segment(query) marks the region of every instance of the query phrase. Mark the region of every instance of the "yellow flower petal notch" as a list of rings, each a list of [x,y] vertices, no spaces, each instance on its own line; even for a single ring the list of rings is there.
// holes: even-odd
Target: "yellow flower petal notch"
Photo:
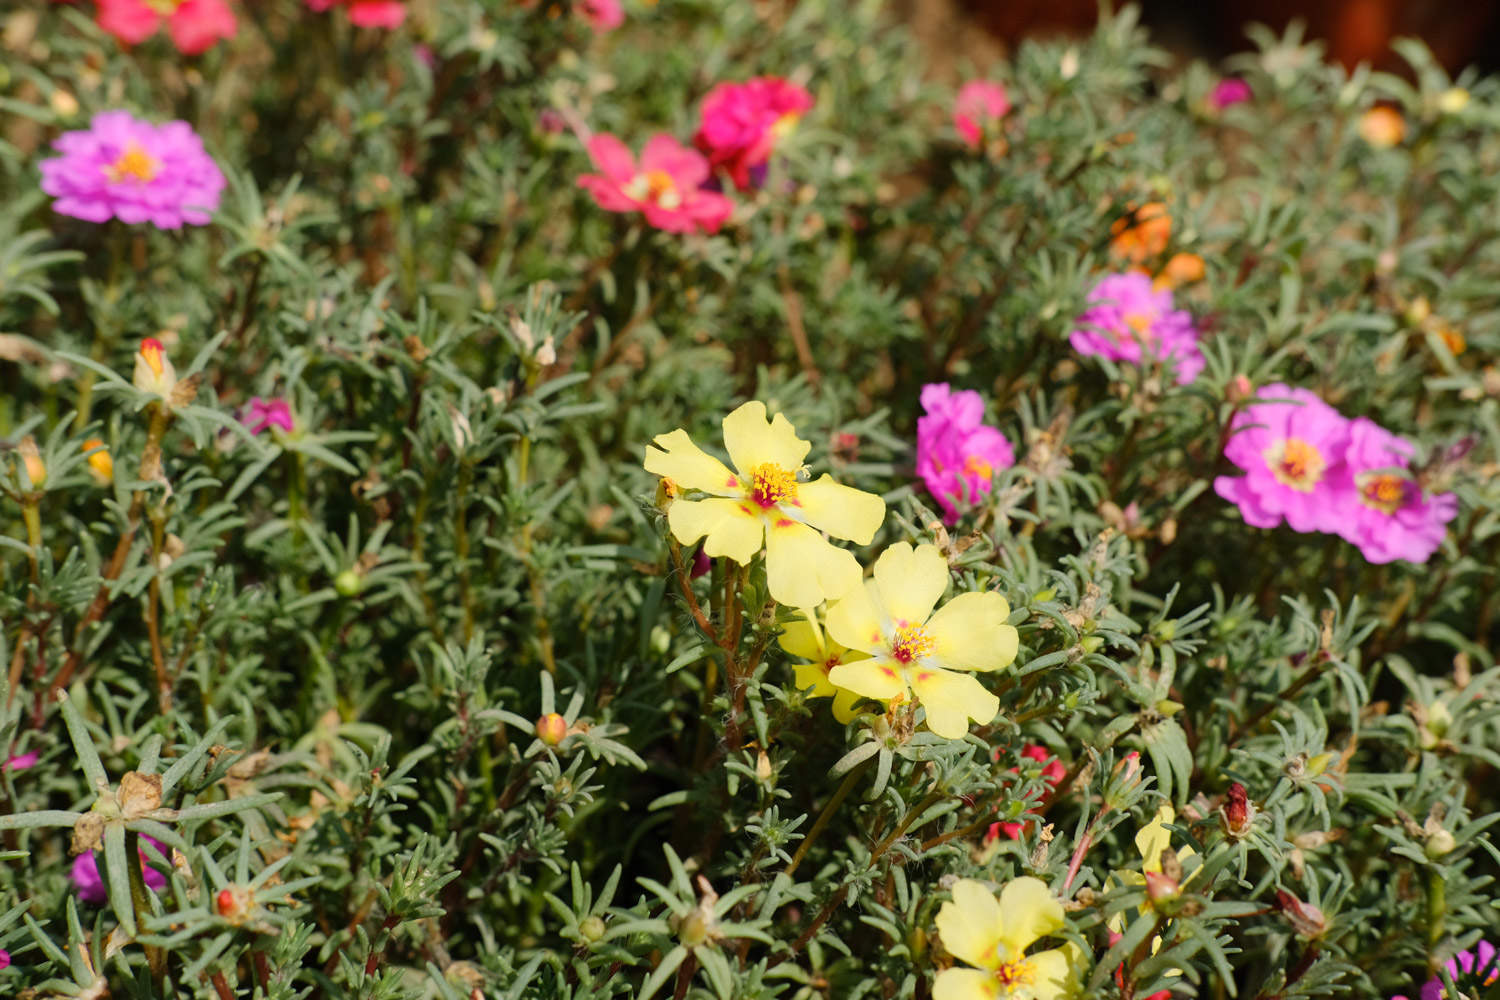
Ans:
[[[684,545],[704,539],[704,552],[711,557],[725,557],[744,565],[764,547],[769,591],[778,604],[811,609],[858,586],[861,573],[853,554],[830,543],[821,533],[868,545],[885,517],[885,502],[878,496],[838,484],[827,473],[815,481],[801,482],[798,475],[811,444],[797,437],[795,428],[781,413],[769,420],[764,403],[752,400],[723,419],[724,442],[734,469],[701,450],[681,428],[656,437],[646,450],[644,467],[684,490],[709,494],[705,499],[676,499],[667,510],[668,524],[675,538]]]
[[[995,592],[963,593],[933,612],[949,583],[947,560],[935,546],[898,543],[887,548],[874,566],[873,579],[833,604],[827,614],[828,633],[836,643],[870,655],[866,659],[843,663],[830,671],[829,680],[837,686],[885,703],[913,696],[926,708],[928,729],[950,740],[964,737],[971,719],[986,724],[999,712],[999,699],[968,673],[993,671],[1008,666],[1017,655],[1017,630],[1006,622],[1011,610],[1004,597]]]
[[[953,885],[951,901],[944,903],[935,920],[945,948],[953,955],[974,968],[951,968],[940,972],[933,986],[933,1000],[1057,1000],[1075,994],[1078,954],[1072,945],[1027,955],[1025,950],[1040,938],[1058,933],[1064,925],[1064,908],[1039,879],[1024,876],[1007,883],[998,900],[982,882],[962,878]]]
[[[833,697],[832,711],[839,723],[847,723],[855,717],[854,706],[860,696],[854,692],[837,686],[829,680],[829,673],[841,664],[867,659],[869,654],[847,648],[830,638],[813,611],[801,610],[798,619],[788,623],[778,642],[784,651],[810,662],[794,665],[794,684],[800,690],[811,689],[810,698]]]

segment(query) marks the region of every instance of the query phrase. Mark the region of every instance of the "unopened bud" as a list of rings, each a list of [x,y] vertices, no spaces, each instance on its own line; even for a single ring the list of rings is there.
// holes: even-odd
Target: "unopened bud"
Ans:
[[[1254,393],[1254,388],[1249,378],[1243,374],[1235,374],[1230,380],[1226,387],[1226,399],[1232,403],[1238,403],[1250,397]]]
[[[362,592],[364,584],[363,576],[355,569],[346,569],[337,575],[334,582],[336,592],[342,597],[349,598],[357,596]]]
[[[177,376],[161,342],[155,338],[146,338],[141,341],[135,360],[133,383],[138,390],[168,399],[177,385]]]
[[[1456,848],[1457,844],[1454,834],[1446,828],[1438,827],[1427,834],[1424,846],[1424,852],[1429,859],[1435,860],[1448,854]]]
[[[1176,901],[1181,895],[1180,882],[1163,872],[1148,871],[1144,874],[1148,898],[1154,906]]]
[[[38,490],[42,487],[47,477],[46,467],[41,457],[35,439],[28,434],[19,441],[18,449],[24,469],[32,487]]]
[[[568,734],[568,724],[562,715],[554,712],[543,716],[536,722],[536,732],[539,739],[548,746],[555,747],[559,746]]]
[[[607,929],[604,920],[596,915],[591,915],[580,922],[579,927],[580,936],[590,943],[594,943],[600,940],[605,934]]]
[[[1438,98],[1438,104],[1439,110],[1446,114],[1458,114],[1467,106],[1470,100],[1470,94],[1466,89],[1459,87],[1453,87],[1444,91]]]
[[[1303,901],[1284,889],[1277,889],[1277,899],[1279,907],[1291,925],[1295,933],[1306,938],[1318,938],[1327,930],[1327,919],[1319,908]]]
[[[83,443],[81,450],[87,453],[87,462],[91,476],[100,486],[109,485],[113,480],[113,463],[111,455],[105,447],[105,442],[98,438],[90,438]]]
[[[1225,832],[1232,839],[1238,840],[1248,836],[1252,829],[1255,810],[1249,800],[1244,786],[1236,782],[1231,785],[1228,794],[1228,798],[1222,813]]]

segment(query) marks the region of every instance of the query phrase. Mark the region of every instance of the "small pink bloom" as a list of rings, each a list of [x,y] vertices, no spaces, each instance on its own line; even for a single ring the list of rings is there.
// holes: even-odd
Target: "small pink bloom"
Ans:
[[[17,771],[27,770],[39,761],[40,755],[36,750],[27,753],[9,757],[4,766],[4,770]]]
[[[156,33],[164,22],[175,45],[183,54],[194,55],[204,52],[222,39],[233,38],[237,31],[237,23],[233,13],[223,0],[185,0],[173,3],[151,3],[146,0],[98,0],[97,19],[100,28],[127,45],[139,44]]]
[[[1454,958],[1447,961],[1446,966],[1455,983],[1466,996],[1481,996],[1483,990],[1500,980],[1500,967],[1497,963],[1497,948],[1485,940],[1481,940],[1474,951],[1460,951]],[[1419,1000],[1445,1000],[1448,996],[1440,979],[1434,976],[1421,987]],[[1397,995],[1391,1000],[1408,1000],[1404,995]]]
[[[1054,788],[1058,785],[1066,774],[1066,769],[1060,760],[1056,759],[1045,746],[1038,744],[1027,744],[1021,752],[1022,757],[1045,764],[1041,773],[1049,788],[1038,795],[1038,805],[1045,804]],[[986,844],[1003,836],[1010,840],[1018,839],[1030,824],[1030,820],[1019,822],[996,822],[989,827],[985,837]],[[1011,768],[1010,773],[1018,773],[1020,768]],[[1034,813],[1035,809],[1028,809],[1027,813]]]
[[[738,189],[745,190],[752,185],[751,171],[768,163],[777,143],[791,131],[804,113],[813,106],[813,98],[807,90],[780,77],[757,77],[742,83],[726,82],[715,85],[703,99],[700,127],[694,137],[694,144],[707,155],[713,168],[725,167]]]
[[[346,8],[351,23],[359,27],[395,29],[405,21],[406,11],[403,0],[306,0],[307,7],[315,11],[325,11],[336,5]]]
[[[1273,528],[1284,519],[1296,532],[1337,531],[1346,515],[1338,483],[1347,476],[1342,466],[1349,439],[1349,422],[1312,392],[1278,383],[1262,387],[1255,398],[1266,401],[1252,404],[1235,415],[1224,456],[1247,473],[1242,477],[1217,477],[1213,487],[1220,497],[1238,505],[1245,521],[1255,527]]]
[[[80,898],[83,902],[95,905],[103,904],[107,899],[107,891],[99,868],[96,852],[86,852],[76,857],[71,868],[70,875]],[[150,836],[143,836],[140,850],[145,884],[153,890],[160,890],[167,885],[166,875],[153,865],[161,863],[170,856],[164,845]],[[147,850],[147,843],[155,850]]]
[[[250,400],[246,411],[241,417],[241,422],[256,436],[274,426],[288,432],[293,431],[294,423],[289,404],[283,399],[278,398],[269,400],[257,396]]]
[[[1349,424],[1348,444],[1333,482],[1342,500],[1335,529],[1342,538],[1359,547],[1365,558],[1374,564],[1399,560],[1424,564],[1439,547],[1446,535],[1446,525],[1457,515],[1458,503],[1453,493],[1427,496],[1408,470],[1412,445],[1361,416]]]
[[[1132,272],[1106,276],[1088,293],[1089,308],[1077,319],[1078,327],[1070,335],[1070,344],[1081,354],[1098,356],[1139,365],[1151,361],[1172,361],[1177,382],[1184,385],[1192,382],[1206,365],[1198,345],[1198,335],[1188,312],[1175,309],[1170,289],[1156,289],[1148,275]]]
[[[958,91],[954,107],[954,125],[960,136],[971,149],[979,149],[983,144],[984,135],[1012,108],[1006,91],[999,83],[985,80],[975,80],[964,84]]]
[[[612,212],[642,212],[650,225],[668,232],[684,233],[699,229],[711,233],[716,232],[734,209],[731,201],[721,194],[701,189],[709,174],[708,162],[697,152],[681,145],[672,136],[660,133],[647,141],[638,164],[627,147],[616,136],[600,133],[588,141],[589,156],[601,173],[581,176],[577,184],[592,194],[598,206]]]
[[[624,11],[620,0],[580,0],[576,9],[596,33],[609,32],[621,26],[624,21]]]
[[[1250,101],[1253,97],[1253,93],[1248,83],[1240,77],[1226,77],[1218,82],[1210,97],[1210,103],[1217,110],[1221,110],[1234,104]]]
[[[11,965],[11,958],[9,952],[3,949],[0,949],[0,970],[3,970]]]
[[[972,506],[991,490],[994,472],[1014,465],[1014,455],[1011,445],[999,430],[983,425],[984,402],[978,393],[970,390],[954,392],[946,382],[923,386],[920,399],[925,414],[918,419],[916,470],[929,491],[942,507],[948,524],[955,523],[960,517],[959,505]]]

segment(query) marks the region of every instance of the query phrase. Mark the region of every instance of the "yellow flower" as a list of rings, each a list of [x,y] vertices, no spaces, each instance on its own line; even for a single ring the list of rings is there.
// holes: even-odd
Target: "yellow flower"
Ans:
[[[1170,832],[1166,826],[1175,822],[1175,812],[1169,804],[1163,804],[1159,808],[1152,821],[1137,832],[1135,843],[1143,859],[1143,872],[1154,873],[1162,873],[1161,859],[1163,851],[1170,847]],[[1178,853],[1179,860],[1193,856],[1196,852],[1190,847],[1183,847]]]
[[[884,703],[912,695],[926,708],[928,728],[950,740],[964,736],[970,719],[987,723],[999,712],[999,700],[973,677],[956,671],[993,671],[1011,664],[1018,650],[1018,634],[1006,621],[1011,609],[1003,596],[991,591],[959,595],[934,613],[933,609],[947,588],[949,575],[946,559],[934,545],[912,546],[903,542],[887,548],[874,566],[873,579],[831,606],[826,621],[830,636],[844,646],[870,654],[870,658],[839,665],[829,673],[832,684]]]
[[[834,641],[819,624],[817,617],[812,611],[802,610],[800,619],[788,623],[779,640],[782,649],[792,655],[800,657],[812,662],[794,665],[796,687],[800,690],[812,689],[810,697],[833,697],[832,712],[840,723],[848,723],[855,716],[854,705],[860,699],[856,693],[836,686],[829,679],[830,671],[841,664],[866,659],[867,653],[851,650]]]
[[[806,609],[843,595],[858,584],[862,572],[852,553],[832,545],[820,532],[863,545],[870,542],[884,518],[885,506],[881,497],[838,484],[827,473],[816,481],[800,482],[797,475],[810,448],[781,413],[768,421],[764,404],[754,400],[743,405],[723,419],[724,442],[735,471],[701,450],[681,428],[657,437],[646,450],[644,468],[673,482],[678,489],[696,490],[712,495],[704,500],[675,499],[667,510],[668,524],[680,544],[691,544],[704,537],[704,552],[711,557],[726,557],[743,566],[765,547],[767,580],[772,598],[784,605]]]
[[[964,878],[954,883],[951,901],[944,903],[935,922],[947,951],[975,968],[950,968],[940,972],[934,984],[932,1000],[1055,1000],[1074,993],[1077,952],[1072,944],[1027,956],[1024,950],[1039,938],[1057,933],[1065,925],[1062,905],[1038,878],[1022,877],[1007,883],[998,900],[982,883]]]

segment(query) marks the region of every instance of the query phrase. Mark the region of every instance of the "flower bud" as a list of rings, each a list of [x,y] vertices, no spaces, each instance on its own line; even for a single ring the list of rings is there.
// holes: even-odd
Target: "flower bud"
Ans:
[[[1249,378],[1243,374],[1236,374],[1229,382],[1226,387],[1226,399],[1231,403],[1239,403],[1253,395],[1254,388]]]
[[[1231,785],[1228,794],[1228,799],[1222,811],[1223,824],[1227,836],[1235,840],[1243,839],[1252,831],[1255,809],[1249,800],[1244,786],[1237,782]]]
[[[1180,882],[1163,872],[1147,871],[1144,875],[1148,897],[1154,907],[1176,901],[1181,895]]]
[[[1300,900],[1293,894],[1283,889],[1277,889],[1278,906],[1291,925],[1295,933],[1306,938],[1316,938],[1322,936],[1327,929],[1327,919],[1319,908]]]
[[[168,399],[177,385],[177,377],[170,359],[165,356],[165,350],[161,342],[154,338],[145,338],[141,342],[135,361],[133,383],[138,390]]]
[[[579,923],[579,935],[590,944],[598,942],[604,935],[607,929],[604,920],[596,915],[591,915]]]
[[[105,442],[98,438],[89,438],[83,444],[81,450],[87,453],[87,462],[91,476],[101,486],[109,485],[113,480],[113,463],[111,455],[105,447]]]
[[[40,489],[46,481],[47,475],[46,467],[40,455],[35,439],[28,434],[19,441],[18,449],[24,469],[33,489]]]
[[[363,576],[355,569],[346,569],[337,575],[334,582],[336,592],[341,596],[347,598],[352,598],[359,595],[363,591],[364,581]]]
[[[1459,87],[1453,87],[1444,91],[1438,98],[1438,107],[1443,113],[1453,115],[1460,113],[1468,104],[1470,100],[1470,94],[1466,89]]]
[[[562,715],[554,712],[543,716],[536,722],[536,732],[539,739],[545,744],[552,747],[558,747],[568,735],[568,724]]]
[[[1443,827],[1438,827],[1427,834],[1424,846],[1424,853],[1429,859],[1436,860],[1453,851],[1457,847],[1456,839],[1452,832]]]

